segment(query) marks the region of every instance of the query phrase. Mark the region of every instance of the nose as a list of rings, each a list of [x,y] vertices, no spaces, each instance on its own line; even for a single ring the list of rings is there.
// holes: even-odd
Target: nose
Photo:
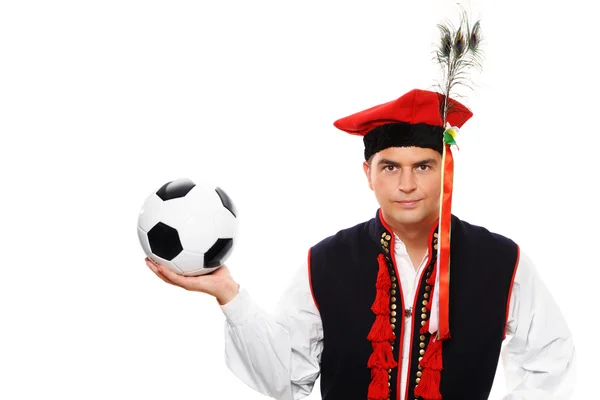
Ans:
[[[405,193],[409,193],[415,190],[416,190],[416,182],[415,177],[412,170],[408,171],[403,171],[400,175],[400,180],[398,188],[401,191]]]

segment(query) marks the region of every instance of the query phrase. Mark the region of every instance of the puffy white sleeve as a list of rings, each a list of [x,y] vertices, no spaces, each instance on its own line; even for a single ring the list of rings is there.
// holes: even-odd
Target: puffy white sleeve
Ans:
[[[575,378],[575,350],[572,336],[561,311],[538,274],[531,260],[521,252],[512,290],[507,321],[507,335],[512,335],[503,349],[502,359],[507,383],[508,393],[503,400],[549,400],[568,399],[574,390]]]
[[[306,262],[299,270],[277,305],[275,315],[269,315],[256,304],[246,289],[242,288],[235,298],[221,307],[226,317],[225,328],[225,357],[228,368],[240,379],[251,388],[267,396],[280,400],[298,400],[306,397],[311,393],[315,383],[320,374],[320,359],[322,348],[323,331],[320,315],[315,305],[310,287],[308,266]]]

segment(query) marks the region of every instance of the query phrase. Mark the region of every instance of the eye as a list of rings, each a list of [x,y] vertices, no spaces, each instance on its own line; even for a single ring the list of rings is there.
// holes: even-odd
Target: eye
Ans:
[[[431,166],[426,164],[422,164],[424,165],[420,165],[417,167],[419,171],[427,171],[431,169]]]
[[[397,168],[393,165],[388,165],[384,167],[384,170],[390,172],[392,172]]]

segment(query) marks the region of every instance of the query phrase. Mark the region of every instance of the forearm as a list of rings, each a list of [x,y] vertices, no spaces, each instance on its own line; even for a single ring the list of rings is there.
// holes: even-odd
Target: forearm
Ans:
[[[508,392],[503,400],[564,400],[569,399],[574,389],[575,377],[575,349],[571,333],[559,307],[537,273],[530,259],[523,254],[513,287],[507,331],[512,337],[503,350],[503,360],[507,382]]]
[[[236,376],[253,389],[263,394],[279,400],[293,400],[291,377],[291,343],[289,334],[286,329],[265,313],[256,305],[243,289],[236,297],[224,307],[227,317],[225,328],[225,353],[227,366]]]

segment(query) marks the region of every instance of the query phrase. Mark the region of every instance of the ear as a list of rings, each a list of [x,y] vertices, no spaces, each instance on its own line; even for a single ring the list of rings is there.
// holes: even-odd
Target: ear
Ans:
[[[369,187],[372,191],[373,189],[373,187],[370,174],[370,167],[367,161],[366,160],[363,164],[363,169],[367,178]]]

